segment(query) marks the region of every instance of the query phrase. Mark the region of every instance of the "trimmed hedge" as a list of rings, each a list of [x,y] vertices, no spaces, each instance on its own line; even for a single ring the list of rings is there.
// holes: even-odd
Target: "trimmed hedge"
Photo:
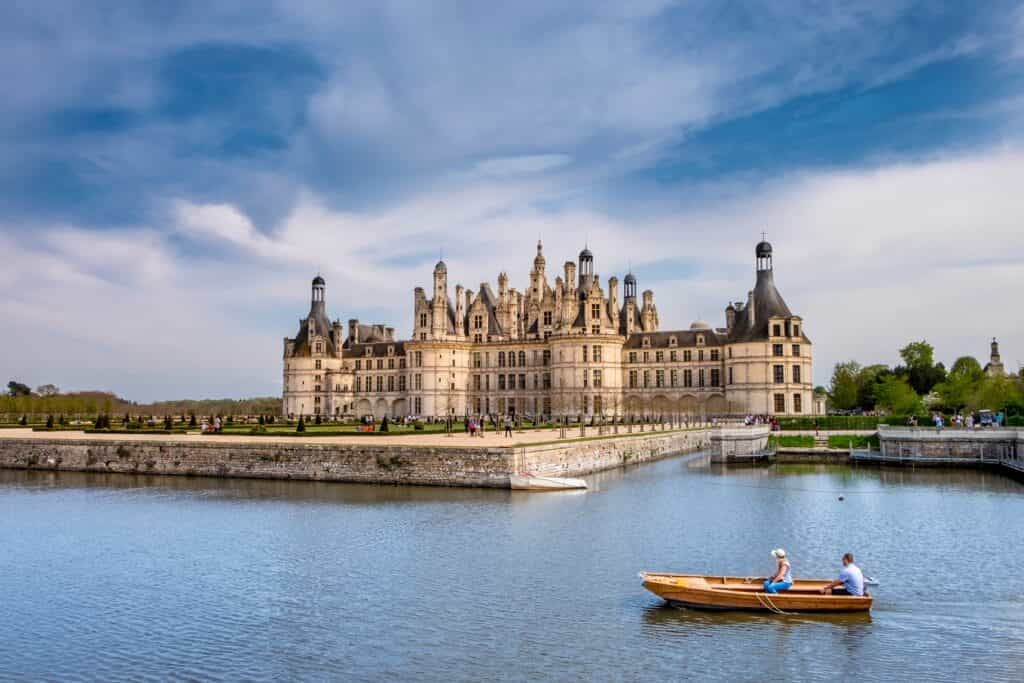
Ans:
[[[822,430],[861,430],[876,429],[881,418],[874,416],[809,416],[805,417],[784,417],[777,420],[781,431],[809,431],[818,428]]]
[[[774,435],[769,437],[769,446],[779,448],[813,448],[815,444],[815,440],[813,436],[795,436],[793,435],[783,436]]]
[[[852,447],[858,449],[866,449],[879,450],[880,446],[879,436],[875,434],[870,436],[856,435],[833,435],[828,437],[828,447],[836,449],[846,449]]]

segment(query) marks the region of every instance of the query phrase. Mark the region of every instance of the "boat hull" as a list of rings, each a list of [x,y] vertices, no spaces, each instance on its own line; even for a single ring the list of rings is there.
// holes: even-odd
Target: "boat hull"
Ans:
[[[830,584],[829,580],[796,580],[790,590],[774,594],[765,594],[762,584],[763,580],[738,577],[670,574],[641,572],[644,588],[671,603],[693,608],[715,610],[738,610],[779,612],[865,612],[870,610],[874,599],[870,596],[853,596],[821,594],[819,589]]]

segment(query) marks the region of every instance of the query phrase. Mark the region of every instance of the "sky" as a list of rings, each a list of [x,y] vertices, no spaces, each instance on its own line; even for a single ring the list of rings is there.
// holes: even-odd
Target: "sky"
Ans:
[[[999,337],[1006,366],[1015,371],[1024,359],[1024,238],[1024,8],[1020,2],[671,2],[663,0],[498,3],[283,0],[84,3],[15,1],[0,4],[0,339],[0,378],[71,390],[104,389],[135,400],[280,395],[283,337],[293,336],[309,306],[311,278],[323,273],[331,317],[392,324],[403,338],[412,332],[413,287],[429,287],[434,263],[443,255],[450,281],[474,289],[506,270],[512,286],[525,288],[538,237],[543,240],[550,279],[587,244],[602,280],[633,270],[641,288],[654,290],[662,329],[685,328],[698,318],[722,327],[726,303],[744,299],[754,283],[754,246],[764,231],[774,246],[775,282],[814,343],[814,382],[825,385],[838,360],[894,364],[907,341],[927,339],[947,365],[964,353],[986,360],[990,338]]]

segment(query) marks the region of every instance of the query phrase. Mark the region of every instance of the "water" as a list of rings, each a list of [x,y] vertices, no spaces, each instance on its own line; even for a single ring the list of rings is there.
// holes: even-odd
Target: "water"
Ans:
[[[160,477],[0,472],[0,634],[0,679],[9,680],[540,680],[823,680],[855,675],[857,680],[1021,680],[1024,675],[1024,486],[994,473],[793,467],[722,472],[698,460],[673,459],[588,478],[593,488],[587,493],[543,493]],[[770,548],[785,546],[798,576],[835,576],[842,551],[852,550],[865,571],[881,581],[871,616],[794,616],[696,612],[668,607],[639,586],[638,569],[762,575],[773,569]]]

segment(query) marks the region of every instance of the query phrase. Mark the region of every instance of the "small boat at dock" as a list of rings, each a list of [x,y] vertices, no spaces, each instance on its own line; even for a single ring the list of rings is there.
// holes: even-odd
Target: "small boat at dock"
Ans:
[[[566,478],[539,476],[518,475],[512,475],[510,478],[510,488],[514,490],[546,491],[582,489],[587,489],[587,484],[584,480],[576,478]]]
[[[767,611],[777,613],[806,612],[863,612],[871,610],[873,599],[870,595],[856,596],[822,594],[819,590],[832,582],[828,580],[806,579],[797,579],[789,590],[773,594],[766,593],[763,588],[763,579],[742,577],[696,575],[639,572],[644,588],[671,603],[699,609]]]

